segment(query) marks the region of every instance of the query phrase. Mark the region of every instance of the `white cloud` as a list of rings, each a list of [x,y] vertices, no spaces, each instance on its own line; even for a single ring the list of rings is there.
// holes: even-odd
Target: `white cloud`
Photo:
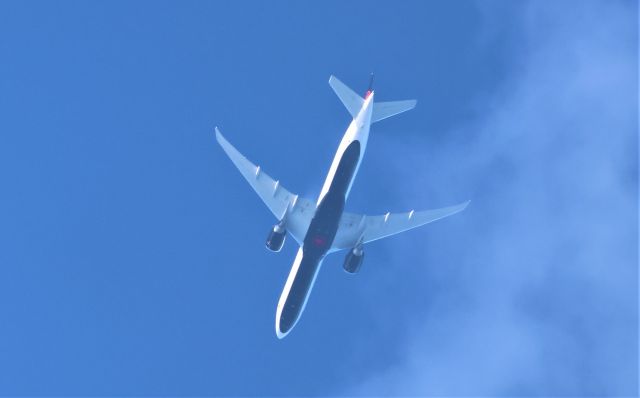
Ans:
[[[402,359],[383,371],[358,382],[350,394],[484,395],[636,395],[638,386],[637,297],[637,121],[637,5],[631,2],[531,2],[513,18],[521,25],[521,47],[514,52],[513,71],[491,97],[478,106],[485,115],[471,123],[456,127],[428,160],[421,151],[408,151],[392,138],[384,144],[404,154],[397,175],[416,170],[438,169],[424,185],[398,178],[398,190],[413,197],[429,197],[433,203],[447,205],[439,196],[474,199],[470,208],[449,224],[433,224],[442,233],[432,234],[427,248],[415,241],[419,235],[411,235],[404,244],[408,250],[388,254],[395,264],[406,262],[409,251],[411,263],[434,264],[422,273],[436,272],[448,288],[433,294],[433,303],[415,319],[402,319],[399,325],[408,328]],[[494,6],[482,1],[483,14],[490,24]],[[454,268],[434,270],[445,261],[457,264]]]

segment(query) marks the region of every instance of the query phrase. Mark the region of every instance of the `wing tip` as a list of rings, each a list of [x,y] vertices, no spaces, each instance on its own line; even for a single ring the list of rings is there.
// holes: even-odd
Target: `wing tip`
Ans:
[[[224,138],[220,130],[219,130],[218,126],[215,126],[214,129],[217,141],[220,142],[222,138],[223,140]]]
[[[467,201],[461,203],[457,205],[452,206],[452,207],[456,213],[465,210],[469,204],[470,204],[471,200],[467,200]]]

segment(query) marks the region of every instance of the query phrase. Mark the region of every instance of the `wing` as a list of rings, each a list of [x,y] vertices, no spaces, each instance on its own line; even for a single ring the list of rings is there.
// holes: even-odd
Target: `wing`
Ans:
[[[426,224],[448,216],[452,215],[465,209],[469,201],[457,205],[438,209],[422,211],[417,212],[413,211],[405,213],[387,213],[386,215],[374,216],[368,216],[349,213],[344,213],[340,221],[339,227],[331,249],[335,251],[343,249],[353,248],[358,242],[365,243],[400,233]]]
[[[312,201],[302,198],[297,195],[293,194],[280,185],[279,181],[276,181],[245,157],[234,147],[226,140],[217,127],[215,129],[217,141],[250,185],[278,220],[282,220],[286,216],[286,228],[298,243],[302,243],[307,230],[315,211],[316,206]]]

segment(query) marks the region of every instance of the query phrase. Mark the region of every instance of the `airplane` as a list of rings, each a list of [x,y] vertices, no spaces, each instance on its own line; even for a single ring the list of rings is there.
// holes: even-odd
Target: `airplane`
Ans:
[[[362,160],[368,140],[371,124],[414,108],[417,101],[413,100],[386,102],[374,102],[373,73],[368,88],[363,98],[332,75],[329,80],[329,84],[353,118],[340,143],[316,203],[291,192],[250,161],[228,142],[216,126],[215,131],[217,141],[240,172],[278,220],[269,233],[266,242],[266,247],[273,252],[279,252],[283,246],[288,231],[298,244],[299,248],[277,305],[275,328],[277,337],[282,340],[297,323],[306,305],[319,270],[326,255],[340,250],[349,249],[343,264],[344,271],[351,274],[358,272],[364,260],[364,244],[414,228],[457,213],[465,209],[469,201],[440,209],[371,216],[361,215],[344,212],[345,203]]]

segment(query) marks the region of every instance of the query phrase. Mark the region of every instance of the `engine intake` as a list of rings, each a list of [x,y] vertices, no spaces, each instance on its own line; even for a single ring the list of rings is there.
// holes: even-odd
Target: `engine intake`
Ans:
[[[363,262],[364,258],[364,253],[361,247],[355,247],[346,255],[345,260],[343,266],[344,269],[347,273],[354,274],[358,272]]]
[[[282,249],[286,236],[286,229],[281,226],[280,224],[276,224],[272,229],[269,234],[266,241],[266,246],[269,250],[274,252],[278,252]]]

